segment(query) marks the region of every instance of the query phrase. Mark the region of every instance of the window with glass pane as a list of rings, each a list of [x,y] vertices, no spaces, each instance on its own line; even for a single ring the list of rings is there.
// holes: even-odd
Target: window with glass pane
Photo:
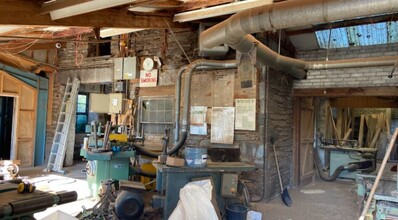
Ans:
[[[77,106],[76,113],[76,133],[84,133],[85,131],[85,127],[88,122],[88,96],[85,94],[78,94]]]
[[[142,132],[149,134],[164,134],[165,129],[169,128],[172,133],[173,123],[173,98],[151,98],[149,99],[141,99],[141,116]]]

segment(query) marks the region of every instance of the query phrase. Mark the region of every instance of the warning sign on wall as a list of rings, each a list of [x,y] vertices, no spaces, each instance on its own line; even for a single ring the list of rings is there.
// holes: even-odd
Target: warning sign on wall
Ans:
[[[140,76],[139,87],[155,87],[157,86],[158,74],[158,70],[156,69],[154,69],[149,71],[145,70],[141,70],[140,72]]]

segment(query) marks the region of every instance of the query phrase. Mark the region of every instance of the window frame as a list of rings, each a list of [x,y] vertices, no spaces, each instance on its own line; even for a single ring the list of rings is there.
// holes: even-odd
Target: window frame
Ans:
[[[137,118],[138,118],[136,126],[136,136],[139,137],[143,137],[144,135],[144,126],[145,124],[150,125],[169,125],[173,128],[170,131],[170,136],[168,137],[172,138],[174,132],[173,132],[175,116],[175,101],[174,96],[142,96],[138,98],[138,105]],[[143,101],[147,101],[145,100],[170,100],[172,104],[172,105],[170,110],[172,115],[171,118],[171,122],[143,122],[143,110],[142,106]]]
[[[89,93],[79,92],[78,95],[76,105],[76,114],[75,118],[76,122],[75,123],[75,133],[85,133],[85,131],[79,131],[78,128],[78,119],[77,121],[78,116],[83,115],[85,115],[87,120],[86,124],[88,123],[89,119]],[[87,110],[83,113],[84,112],[78,112],[79,101],[78,99],[79,95],[83,95],[86,96],[86,106],[85,110]]]

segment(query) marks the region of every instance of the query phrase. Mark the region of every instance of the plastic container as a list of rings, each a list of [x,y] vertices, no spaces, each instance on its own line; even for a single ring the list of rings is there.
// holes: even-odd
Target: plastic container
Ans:
[[[185,150],[185,164],[189,167],[206,167],[207,161],[207,148],[197,147],[186,147]]]
[[[231,204],[226,207],[226,219],[229,220],[246,220],[248,211],[249,211],[248,207],[244,206],[246,205],[238,204]]]

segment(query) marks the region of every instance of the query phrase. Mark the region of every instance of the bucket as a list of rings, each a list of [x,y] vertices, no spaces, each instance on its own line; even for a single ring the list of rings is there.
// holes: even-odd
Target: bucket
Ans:
[[[241,204],[231,204],[226,207],[226,219],[229,220],[246,220],[247,214],[248,210],[249,211],[248,207],[245,206]]]
[[[185,150],[185,164],[189,167],[206,167],[207,159],[207,148],[195,147],[186,147]]]

